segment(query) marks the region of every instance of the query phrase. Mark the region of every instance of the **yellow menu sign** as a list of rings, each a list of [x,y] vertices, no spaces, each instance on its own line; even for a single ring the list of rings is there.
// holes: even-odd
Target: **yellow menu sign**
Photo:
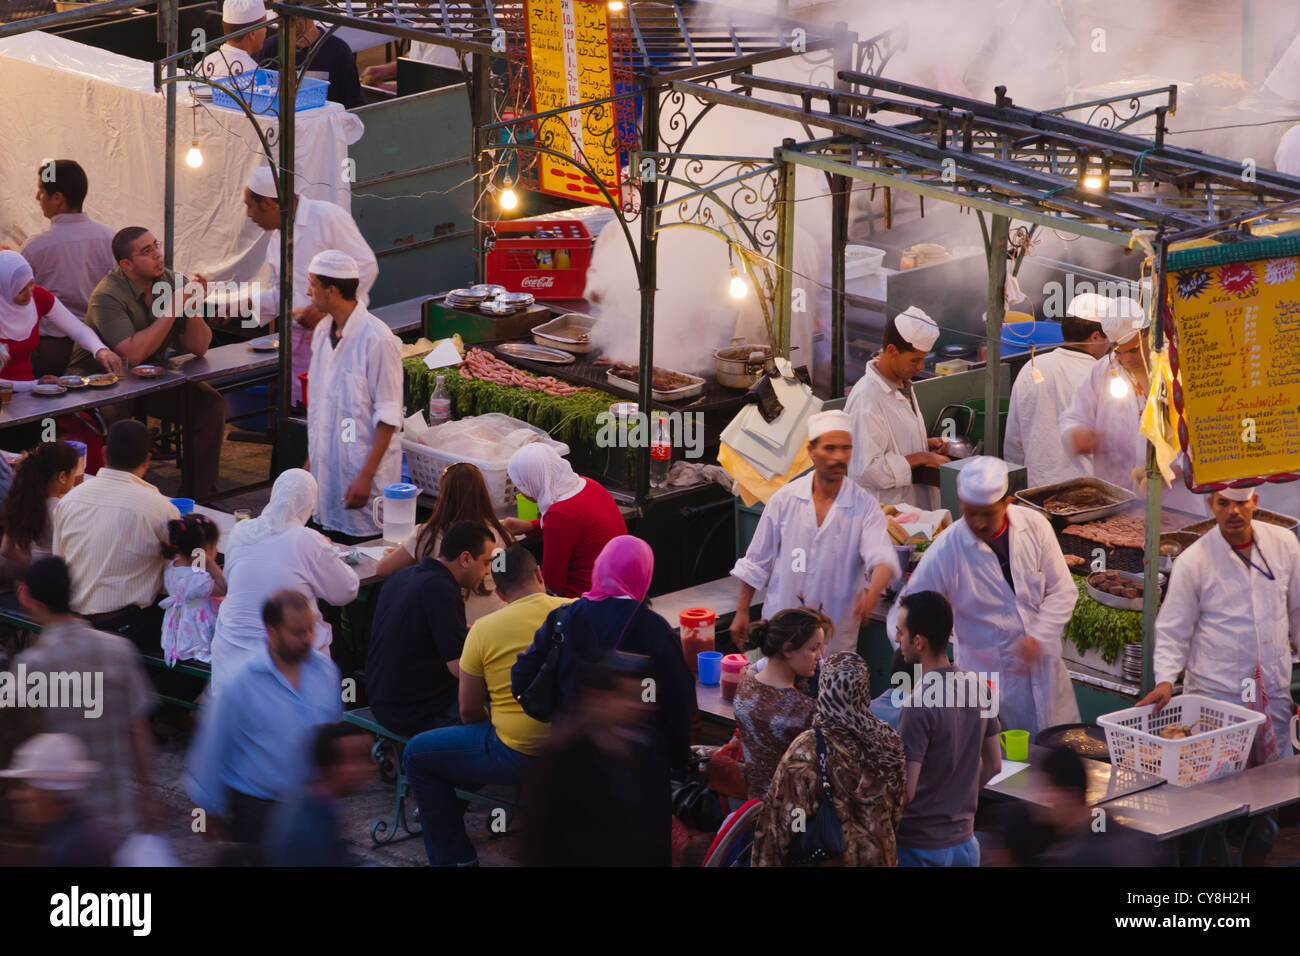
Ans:
[[[605,0],[526,0],[527,37],[534,110],[539,113],[609,97],[614,93],[608,12]],[[611,102],[546,117],[537,123],[537,144],[570,156],[594,172],[618,200],[619,194],[619,150],[615,108]],[[576,167],[544,154],[539,155],[540,190],[578,200],[609,205],[598,187]]]
[[[1179,380],[1174,399],[1180,398],[1185,431],[1184,446],[1191,457],[1193,478],[1200,485],[1252,477],[1262,477],[1300,470],[1300,259],[1294,255],[1169,271],[1167,285],[1175,324]]]

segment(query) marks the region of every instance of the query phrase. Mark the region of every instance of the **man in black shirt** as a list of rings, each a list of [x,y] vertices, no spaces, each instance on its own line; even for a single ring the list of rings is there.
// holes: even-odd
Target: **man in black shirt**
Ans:
[[[308,75],[319,73],[329,75],[328,100],[340,103],[348,109],[365,105],[355,55],[345,42],[335,34],[325,39],[308,66]],[[315,46],[324,34],[320,25],[313,21],[296,18],[292,22],[295,35],[295,66],[299,66],[307,52]],[[272,69],[279,69],[279,35],[271,35],[265,43],[257,60]]]
[[[390,577],[381,592],[372,625],[366,664],[366,691],[376,720],[392,732],[408,737],[432,729],[459,723],[459,662],[467,632],[463,592],[478,587],[491,566],[494,544],[490,530],[475,522],[460,522],[445,533],[436,558],[429,556]]]

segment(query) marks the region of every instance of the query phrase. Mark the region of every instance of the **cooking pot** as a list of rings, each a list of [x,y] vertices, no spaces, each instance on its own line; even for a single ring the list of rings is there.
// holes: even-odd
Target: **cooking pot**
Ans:
[[[761,378],[767,364],[775,355],[774,349],[768,345],[748,344],[735,339],[732,345],[715,351],[715,361],[718,383],[725,387],[747,390]]]

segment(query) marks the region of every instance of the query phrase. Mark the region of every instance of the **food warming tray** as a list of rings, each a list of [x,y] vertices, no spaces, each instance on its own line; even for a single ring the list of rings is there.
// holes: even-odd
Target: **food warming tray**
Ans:
[[[1095,601],[1105,606],[1121,610],[1141,611],[1143,607],[1143,598],[1124,598],[1103,591],[1093,586],[1093,578],[1105,572],[1093,572],[1087,576],[1086,583],[1087,594]],[[1135,573],[1122,571],[1114,571],[1124,580],[1144,585],[1144,575]],[[1158,574],[1159,585],[1163,588],[1166,578],[1164,574]]]
[[[1134,493],[1094,477],[1084,477],[1054,484],[1026,489],[1015,494],[1017,501],[1040,512],[1050,519],[1057,519],[1076,524],[1085,523],[1108,517],[1124,509],[1135,497]],[[1103,493],[1110,503],[1067,514],[1056,513],[1043,507],[1042,502],[1056,493],[1079,488],[1095,488]]]
[[[574,357],[567,352],[552,348],[525,343],[505,343],[496,347],[498,353],[511,357],[549,364],[570,364],[575,361]]]
[[[1259,507],[1255,512],[1253,520],[1278,526],[1295,533],[1300,522],[1297,518],[1269,511]],[[1180,531],[1200,536],[1216,527],[1216,519],[1210,518],[1183,527]]]
[[[671,369],[666,369],[661,366],[662,370],[675,373],[691,380],[691,384],[673,390],[662,390],[652,389],[652,397],[658,401],[670,402],[700,395],[704,389],[705,379]],[[612,368],[607,374],[607,381],[610,386],[617,389],[635,394],[639,393],[639,383],[632,381],[617,376]]]
[[[596,318],[578,313],[568,313],[531,329],[534,341],[540,345],[560,349],[577,354],[583,354],[597,350],[597,346],[590,338],[590,334],[596,323]]]

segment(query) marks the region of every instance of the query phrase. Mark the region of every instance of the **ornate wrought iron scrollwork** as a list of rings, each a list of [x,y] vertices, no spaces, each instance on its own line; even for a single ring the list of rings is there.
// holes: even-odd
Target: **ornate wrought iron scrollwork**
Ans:
[[[898,52],[908,48],[908,29],[906,25],[901,25],[859,42],[857,46],[856,65],[857,72],[881,76],[889,62]]]
[[[689,195],[679,200],[671,200],[678,221],[698,223],[733,235],[739,230],[750,249],[763,256],[771,257],[775,251],[778,235],[778,167],[761,160],[721,160],[706,156],[683,156],[681,172],[670,181],[687,189]]]

